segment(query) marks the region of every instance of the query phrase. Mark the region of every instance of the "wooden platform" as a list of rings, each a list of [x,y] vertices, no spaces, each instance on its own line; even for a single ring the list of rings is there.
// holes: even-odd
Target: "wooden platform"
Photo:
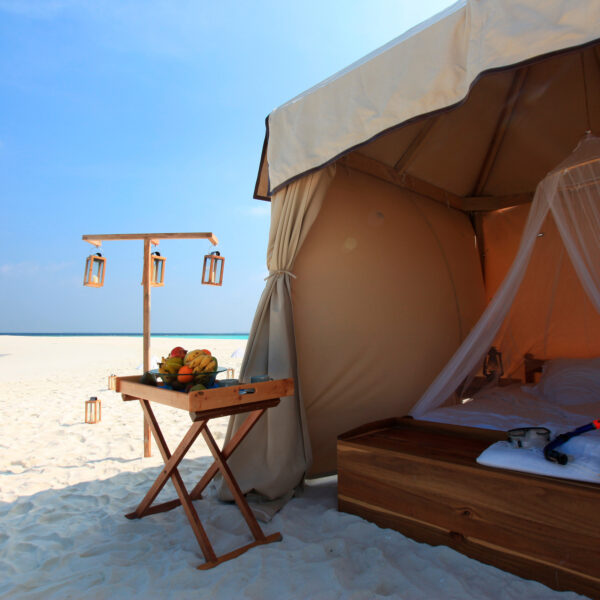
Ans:
[[[471,557],[529,579],[535,579],[556,590],[571,590],[600,600],[600,485],[527,474],[482,466],[475,462],[478,455],[491,444],[506,437],[503,432],[425,422],[405,417],[376,422],[351,431],[338,437],[338,506],[340,511],[356,514],[383,527],[393,528],[414,539],[434,545],[447,545]]]

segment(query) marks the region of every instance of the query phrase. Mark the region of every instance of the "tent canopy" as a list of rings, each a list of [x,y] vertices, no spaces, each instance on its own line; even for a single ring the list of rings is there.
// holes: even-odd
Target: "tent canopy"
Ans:
[[[365,170],[391,170],[387,175],[420,192],[425,188],[462,210],[489,209],[530,201],[538,181],[573,149],[584,131],[600,125],[600,103],[592,101],[600,93],[600,54],[597,24],[600,20],[600,4],[594,0],[545,1],[539,0],[470,0],[460,2],[273,111],[267,119],[267,133],[254,197],[266,199],[294,179],[342,157]]]

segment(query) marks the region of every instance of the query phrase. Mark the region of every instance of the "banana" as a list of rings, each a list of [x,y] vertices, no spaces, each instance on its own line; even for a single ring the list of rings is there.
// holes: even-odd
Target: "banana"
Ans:
[[[204,352],[201,350],[194,350],[187,353],[184,359],[184,364],[191,366],[191,363],[197,359],[199,357],[204,355]]]
[[[187,365],[193,369],[197,367],[204,359],[205,355],[201,354],[191,360]]]
[[[176,357],[171,357],[166,359],[161,363],[161,367],[166,371],[163,371],[172,374],[176,374],[183,364],[183,359]]]
[[[207,364],[211,361],[212,357],[209,355],[203,355],[200,357],[195,361],[194,362],[194,367],[193,365],[194,370],[199,369],[200,371],[204,371]]]
[[[212,372],[216,371],[217,367],[217,361],[213,356],[210,361],[204,366],[204,372]]]

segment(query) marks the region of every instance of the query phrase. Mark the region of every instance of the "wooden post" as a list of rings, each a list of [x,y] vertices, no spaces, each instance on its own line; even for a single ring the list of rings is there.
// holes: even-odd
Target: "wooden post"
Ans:
[[[151,254],[150,249],[151,240],[145,237],[144,243],[143,278],[143,367],[144,373],[150,370],[150,308],[151,304],[150,287],[150,283],[151,277],[150,273],[151,263],[150,258]],[[150,424],[144,415],[143,435],[144,439],[144,457],[151,457],[151,431]]]

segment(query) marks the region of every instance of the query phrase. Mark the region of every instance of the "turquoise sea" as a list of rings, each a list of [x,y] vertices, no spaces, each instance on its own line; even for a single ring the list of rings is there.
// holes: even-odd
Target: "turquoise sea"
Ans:
[[[24,332],[0,332],[0,335],[15,336],[52,337],[88,337],[92,336],[105,337],[109,336],[116,337],[143,337],[142,333],[100,333],[90,332],[82,333],[62,332],[46,333]],[[245,340],[249,338],[249,333],[194,333],[190,334],[186,333],[152,333],[151,338],[167,337],[197,339],[226,339]]]

